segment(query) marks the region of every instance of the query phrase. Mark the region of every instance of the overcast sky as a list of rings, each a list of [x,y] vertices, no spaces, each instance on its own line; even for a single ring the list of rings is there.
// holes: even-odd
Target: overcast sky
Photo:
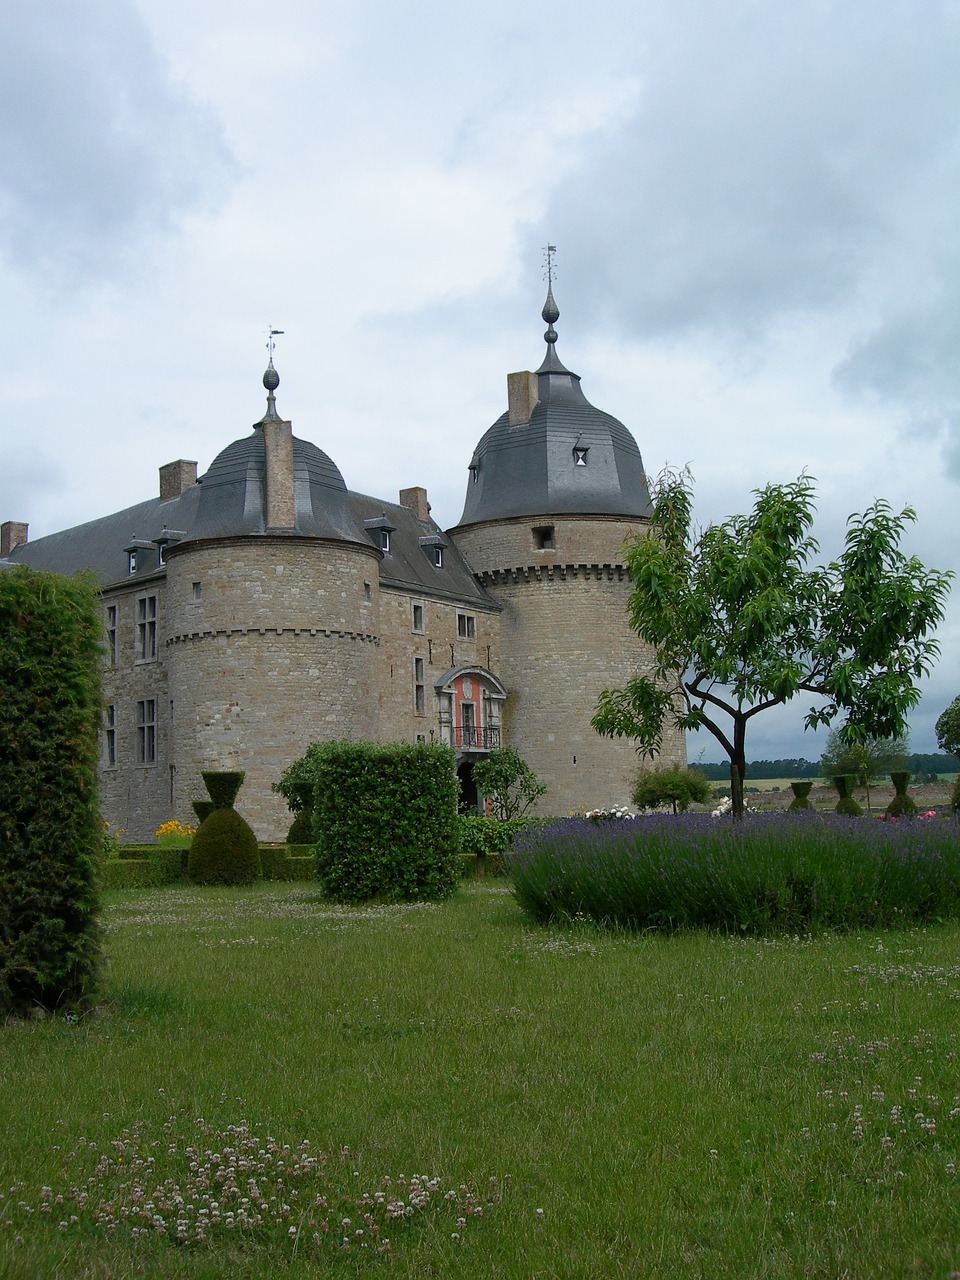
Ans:
[[[582,376],[586,397],[629,426],[653,475],[667,463],[692,467],[702,524],[747,509],[753,488],[808,471],[819,481],[818,535],[825,558],[839,553],[846,516],[880,497],[917,509],[907,548],[932,567],[960,569],[959,207],[960,9],[956,0],[592,0],[274,0],[270,6],[246,0],[37,0],[0,9],[0,284],[7,373],[0,409],[0,518],[29,521],[32,539],[152,496],[160,464],[186,456],[201,468],[262,415],[266,327],[278,327],[279,410],[336,461],[350,488],[394,499],[401,486],[424,484],[441,526],[458,522],[473,444],[506,406],[505,374],[542,360],[543,244],[556,243],[560,359]],[[940,632],[943,657],[911,722],[914,750],[935,750],[933,721],[960,689],[960,583]],[[801,702],[753,722],[747,756],[819,755],[823,739],[803,734]],[[720,758],[712,741],[691,743],[690,757]]]

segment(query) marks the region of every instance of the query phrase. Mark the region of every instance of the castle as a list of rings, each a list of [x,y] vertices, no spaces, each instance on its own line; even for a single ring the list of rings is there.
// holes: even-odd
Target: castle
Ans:
[[[271,356],[263,379],[268,407],[250,434],[226,446],[201,478],[195,462],[179,460],[160,467],[159,495],[112,515],[30,542],[26,524],[10,520],[0,527],[0,568],[21,564],[67,573],[91,569],[101,585],[106,637],[101,783],[103,817],[133,840],[150,839],[161,821],[192,818],[190,802],[202,794],[201,769],[243,769],[247,776],[238,804],[262,840],[282,840],[291,816],[270,785],[311,743],[319,740],[442,741],[453,747],[466,803],[478,802],[471,768],[498,745],[513,745],[548,787],[540,807],[547,814],[628,801],[638,762],[630,741],[599,738],[590,724],[600,690],[620,686],[652,657],[627,624],[629,585],[620,549],[628,534],[649,532],[650,499],[638,445],[621,422],[588,404],[576,376],[556,354],[558,310],[550,287],[544,309],[546,354],[538,370],[508,375],[508,409],[481,438],[470,461],[464,509],[458,525],[444,533],[432,519],[425,489],[403,489],[396,503],[349,491],[334,461],[316,445],[295,436],[275,406],[279,378]],[[665,729],[663,759],[685,762],[685,744],[679,731]]]

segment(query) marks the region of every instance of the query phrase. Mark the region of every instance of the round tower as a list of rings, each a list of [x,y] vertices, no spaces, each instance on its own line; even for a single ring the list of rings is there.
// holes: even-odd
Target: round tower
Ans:
[[[263,380],[267,393],[267,412],[248,435],[224,448],[202,478],[194,525],[167,554],[167,616],[178,621],[167,638],[170,707],[172,812],[184,812],[202,792],[201,770],[243,769],[247,776],[237,804],[261,839],[282,839],[291,820],[285,802],[270,790],[280,773],[313,742],[329,738],[376,738],[378,695],[375,648],[379,641],[379,553],[352,512],[344,480],[332,460],[315,445],[297,438],[276,411],[275,392],[280,381],[271,359]]]
[[[630,432],[616,419],[587,402],[578,375],[565,368],[556,353],[558,311],[550,284],[543,313],[547,351],[539,370],[508,375],[508,409],[481,438],[471,459],[465,504],[459,524],[450,533],[484,586],[502,607],[500,672],[506,686],[505,741],[516,748],[549,788],[539,807],[548,814],[628,802],[640,762],[630,740],[600,738],[590,724],[601,690],[620,687],[639,669],[650,669],[653,655],[627,624],[630,586],[621,550],[628,535],[650,533],[650,496],[639,449]],[[686,763],[683,734],[666,730],[662,754],[664,761]]]

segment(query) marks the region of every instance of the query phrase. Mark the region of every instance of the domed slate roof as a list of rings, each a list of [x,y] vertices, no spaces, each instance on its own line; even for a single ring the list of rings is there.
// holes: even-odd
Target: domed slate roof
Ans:
[[[527,422],[511,426],[509,413],[504,413],[482,437],[471,460],[467,494],[459,526],[514,517],[558,515],[613,515],[640,518],[651,514],[650,496],[641,456],[634,438],[619,420],[589,404],[581,389],[579,376],[566,369],[556,355],[554,321],[560,316],[550,288],[542,314],[549,327],[546,332],[547,353],[537,373],[539,398]]]
[[[266,524],[265,447],[261,426],[263,421],[280,421],[274,405],[274,390],[280,381],[271,363],[263,380],[268,392],[268,410],[263,420],[255,424],[251,434],[230,444],[215,458],[206,474],[200,478],[200,494],[196,517],[187,535],[191,539],[283,532],[289,534],[368,543],[368,539],[352,511],[346,486],[340,471],[327,454],[313,444],[293,436],[292,441],[294,484],[294,528],[281,531],[268,529]]]

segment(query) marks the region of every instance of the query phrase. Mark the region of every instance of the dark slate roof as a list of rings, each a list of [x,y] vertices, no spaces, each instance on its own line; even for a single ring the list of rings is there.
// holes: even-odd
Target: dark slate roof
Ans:
[[[232,443],[216,457],[201,481],[201,494],[195,522],[189,529],[190,539],[266,533],[265,512],[265,452],[262,432],[256,426],[250,435]],[[354,517],[342,475],[329,456],[313,444],[293,436],[294,493],[294,527],[290,534],[363,542],[369,541]]]
[[[91,570],[101,586],[137,580],[159,571],[158,548],[139,556],[137,575],[129,575],[126,549],[135,541],[153,544],[165,528],[184,532],[193,522],[200,491],[199,486],[190,486],[178,497],[163,502],[155,498],[87,523],[16,546],[2,565],[26,564],[36,569],[72,574],[82,570]]]
[[[381,499],[351,492],[349,496],[355,519],[362,526],[367,522],[366,540],[379,548],[381,528],[390,528],[390,551],[383,556],[379,577],[382,585],[485,609],[498,610],[496,603],[477,582],[471,569],[453,541],[445,535],[434,521],[421,522],[413,510],[403,505],[385,502]],[[437,569],[432,558],[432,546],[443,546],[443,566]]]
[[[483,436],[472,457],[461,526],[505,518],[559,515],[613,515],[641,518],[651,515],[650,496],[640,452],[632,435],[619,420],[589,404],[581,389],[579,376],[566,369],[555,354],[556,333],[551,324],[559,316],[550,293],[542,316],[551,323],[545,336],[548,345],[546,357],[537,373],[539,400],[527,423],[511,427],[508,413],[503,414]],[[587,449],[586,465],[576,466],[575,449]]]

